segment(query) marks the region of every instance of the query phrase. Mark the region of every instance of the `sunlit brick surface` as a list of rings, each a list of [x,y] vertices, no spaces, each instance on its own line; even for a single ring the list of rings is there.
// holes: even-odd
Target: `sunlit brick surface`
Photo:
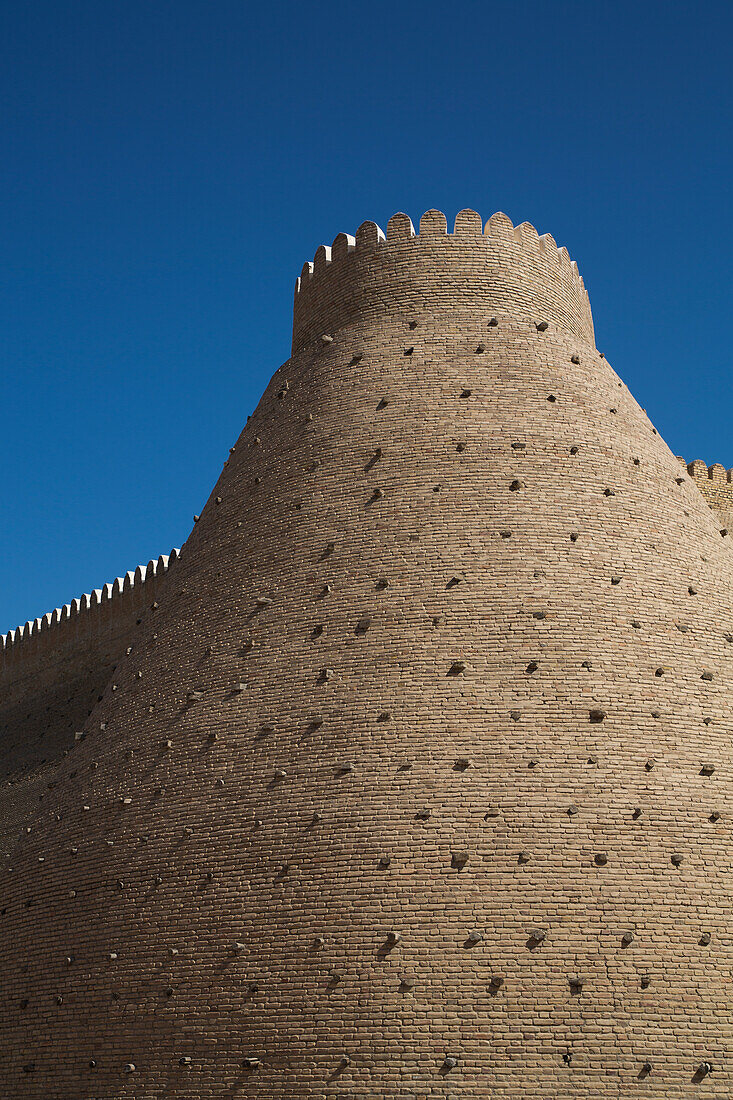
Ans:
[[[415,239],[404,216],[392,220],[386,242],[370,224],[319,254],[296,292],[294,357],[277,371],[236,445],[179,559],[166,574],[73,749],[15,800],[0,893],[0,1092],[24,1100],[316,1098],[728,1098],[733,1091],[730,1063],[733,613],[733,557],[719,520],[593,343],[590,310],[577,270],[553,243],[496,215],[483,233],[478,215],[460,214],[455,236],[433,211]]]

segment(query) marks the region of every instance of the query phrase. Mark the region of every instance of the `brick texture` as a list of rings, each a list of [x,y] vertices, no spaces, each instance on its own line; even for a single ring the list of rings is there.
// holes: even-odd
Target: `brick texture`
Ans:
[[[719,521],[594,343],[588,298],[568,254],[530,228],[464,211],[449,235],[442,214],[425,214],[417,237],[403,214],[392,219],[385,239],[371,222],[318,253],[296,289],[293,357],[277,371],[238,441],[174,568],[168,571],[76,744],[15,807],[0,885],[0,1090],[23,1100],[311,1098],[728,1098],[733,1091],[729,994],[733,956],[729,843],[732,814],[733,558]]]

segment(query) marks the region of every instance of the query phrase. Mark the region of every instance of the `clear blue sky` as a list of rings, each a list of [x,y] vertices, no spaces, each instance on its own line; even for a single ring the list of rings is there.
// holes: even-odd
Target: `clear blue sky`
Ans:
[[[2,514],[0,525],[0,632],[47,611],[184,541],[231,447],[271,374],[289,354],[293,283],[305,260],[340,232],[405,209],[416,223],[424,209],[497,211],[551,233],[577,260],[591,295],[598,343],[676,452],[733,467],[731,355],[733,291],[731,5],[723,2],[427,3],[248,3],[243,0],[5,0],[0,17],[0,170]]]

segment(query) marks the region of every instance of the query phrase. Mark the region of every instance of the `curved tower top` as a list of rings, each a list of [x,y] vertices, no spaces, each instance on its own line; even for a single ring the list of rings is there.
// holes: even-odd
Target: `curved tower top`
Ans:
[[[374,222],[364,222],[354,236],[339,233],[331,247],[320,246],[312,263],[306,263],[295,287],[293,334],[294,354],[325,332],[359,324],[377,324],[387,316],[411,316],[424,308],[427,295],[434,318],[448,313],[454,318],[463,310],[473,320],[480,310],[530,321],[541,318],[587,342],[593,343],[593,324],[588,296],[576,265],[564,247],[559,249],[551,235],[540,236],[528,222],[515,228],[507,216],[496,212],[483,227],[481,216],[471,210],[462,210],[456,217],[453,234],[448,234],[445,214],[433,209],[422,216],[418,235],[406,213],[395,214],[388,222],[386,236]]]

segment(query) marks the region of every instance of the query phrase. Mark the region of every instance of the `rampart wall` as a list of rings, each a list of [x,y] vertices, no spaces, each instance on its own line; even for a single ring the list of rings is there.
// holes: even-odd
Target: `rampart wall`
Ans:
[[[367,224],[296,292],[296,354],[278,369],[231,453],[178,562],[156,592],[144,590],[131,641],[106,685],[73,750],[13,787],[0,812],[2,923],[0,947],[0,1095],[19,1100],[336,1100],[342,1098],[545,1100],[729,1100],[733,1093],[729,996],[733,957],[729,840],[733,808],[733,545],[688,476],[593,341],[588,300],[569,260],[532,231],[496,214],[485,231],[477,213],[463,210],[450,237],[442,213],[430,211],[417,242],[404,214],[392,219],[386,236]]]
[[[176,549],[167,554],[43,616],[0,636],[0,782],[30,773],[55,759],[74,744],[74,737],[99,699],[119,660],[133,643],[140,614],[156,600],[162,578],[180,554]]]
[[[681,457],[679,460],[685,467],[711,508],[717,513],[721,520],[724,528],[733,531],[733,470],[727,470],[720,464],[714,464],[708,467],[704,461],[696,460],[688,464]]]

